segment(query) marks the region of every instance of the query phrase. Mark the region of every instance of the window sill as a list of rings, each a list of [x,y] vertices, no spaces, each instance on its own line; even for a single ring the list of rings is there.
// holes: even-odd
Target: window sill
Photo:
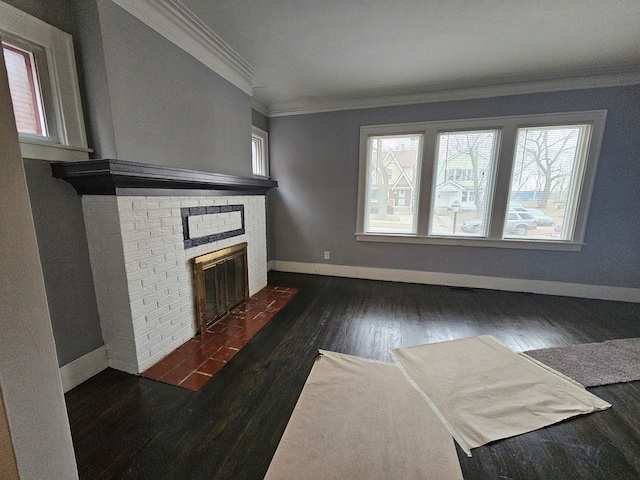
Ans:
[[[450,246],[480,247],[503,248],[529,250],[570,251],[581,251],[584,244],[577,242],[559,241],[537,240],[497,240],[477,238],[437,237],[431,237],[415,235],[385,234],[355,233],[356,241],[388,243],[441,245]]]
[[[20,140],[21,153],[23,158],[40,160],[57,161],[73,161],[88,160],[89,154],[94,150],[84,147],[78,147],[60,144],[43,140],[21,137]]]

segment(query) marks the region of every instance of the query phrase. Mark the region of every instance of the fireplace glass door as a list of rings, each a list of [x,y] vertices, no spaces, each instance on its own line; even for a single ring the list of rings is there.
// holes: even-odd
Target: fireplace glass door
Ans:
[[[247,259],[246,242],[239,245],[201,256],[193,259],[198,325],[200,333],[204,332],[206,328],[221,318],[234,308],[238,306],[248,299]]]

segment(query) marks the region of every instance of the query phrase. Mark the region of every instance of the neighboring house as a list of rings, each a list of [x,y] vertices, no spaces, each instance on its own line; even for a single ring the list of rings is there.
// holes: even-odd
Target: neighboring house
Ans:
[[[476,211],[475,195],[474,191],[467,186],[452,180],[448,180],[438,186],[435,198],[435,206],[437,213],[444,214],[450,209],[454,202],[458,202],[461,211],[467,210],[472,211]]]
[[[374,185],[380,185],[384,183],[384,177],[386,176],[387,182],[388,208],[391,213],[406,213],[410,211],[414,208],[416,173],[416,150],[406,150],[402,148],[395,150],[388,150],[383,152],[382,167],[378,166],[375,173],[376,179],[372,179]],[[379,187],[372,187],[372,194],[376,199],[379,191]],[[372,156],[372,161],[377,164],[377,155],[375,151]],[[379,170],[384,167],[384,173]]]
[[[436,185],[435,209],[446,212],[454,202],[459,202],[461,210],[475,211],[477,207],[477,202],[482,201],[486,187],[486,175],[490,165],[490,160],[481,154],[477,154],[478,163],[475,169],[467,152],[462,152],[447,158],[444,162],[444,168],[439,169]]]

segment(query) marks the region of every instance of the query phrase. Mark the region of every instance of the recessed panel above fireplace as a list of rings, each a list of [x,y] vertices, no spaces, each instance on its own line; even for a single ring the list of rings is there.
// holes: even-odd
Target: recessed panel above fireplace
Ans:
[[[219,241],[225,239],[245,234],[245,228],[244,205],[209,206],[184,208],[181,209],[183,230],[184,246],[185,249]]]

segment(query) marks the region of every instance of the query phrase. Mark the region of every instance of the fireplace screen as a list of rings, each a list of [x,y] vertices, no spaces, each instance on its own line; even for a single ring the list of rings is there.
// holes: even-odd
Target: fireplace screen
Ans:
[[[247,242],[238,245],[197,257],[193,259],[193,271],[195,284],[197,317],[199,332],[203,333],[207,327],[214,323],[234,308],[246,301],[249,296],[248,288],[247,259]]]

